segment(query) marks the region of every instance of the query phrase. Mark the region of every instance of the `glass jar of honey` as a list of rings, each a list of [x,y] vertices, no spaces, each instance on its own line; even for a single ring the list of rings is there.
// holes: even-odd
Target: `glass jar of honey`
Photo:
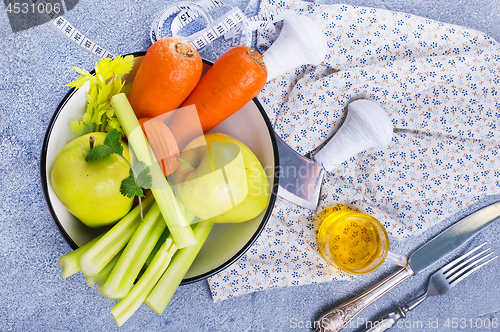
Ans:
[[[358,212],[346,206],[338,205],[326,209],[320,212],[318,216],[320,224],[317,236],[318,244],[320,252],[324,259],[330,264],[347,273],[356,275],[369,273],[377,269],[385,260],[395,264],[402,266],[406,265],[406,258],[389,251],[389,238],[384,226],[379,221],[369,214]]]

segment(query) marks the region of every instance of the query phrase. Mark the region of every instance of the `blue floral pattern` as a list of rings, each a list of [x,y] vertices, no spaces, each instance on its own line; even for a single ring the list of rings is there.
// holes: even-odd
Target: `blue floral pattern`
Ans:
[[[325,176],[318,210],[337,204],[346,204],[377,217],[394,238],[401,239],[420,233],[482,197],[500,192],[500,172],[496,166],[500,163],[499,129],[496,123],[500,117],[500,50],[497,42],[486,35],[470,29],[393,11],[344,5],[327,6],[292,0],[284,0],[276,3],[261,3],[261,10],[289,9],[308,15],[320,24],[327,38],[329,52],[320,66],[304,65],[268,82],[259,97],[278,134],[301,155],[312,152],[339,129],[350,101],[360,98],[369,98],[379,102],[390,116],[395,129],[392,142],[387,148],[367,150],[344,162],[336,171]],[[237,262],[209,280],[214,302],[254,291],[278,287],[315,283],[352,278],[327,265],[318,252],[316,242],[317,221],[314,213],[279,198],[266,228],[252,248]],[[258,44],[263,53],[277,36],[260,33]]]

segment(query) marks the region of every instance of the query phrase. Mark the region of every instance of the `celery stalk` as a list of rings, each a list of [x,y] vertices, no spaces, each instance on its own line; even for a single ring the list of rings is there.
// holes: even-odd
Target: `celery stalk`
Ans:
[[[119,251],[125,247],[141,222],[141,208],[139,204],[115,225],[86,252],[80,258],[81,270],[85,276],[95,276],[117,255]],[[147,211],[154,201],[153,195],[149,195],[142,203],[143,210]]]
[[[153,249],[150,255],[146,261],[142,271],[143,271],[147,268],[158,251],[163,243],[170,235],[168,228],[167,228],[162,235],[156,245]],[[192,224],[196,217],[194,214],[184,207],[181,204],[185,217],[188,223]]]
[[[185,218],[181,208],[158,163],[150,148],[147,140],[142,130],[135,114],[125,94],[121,93],[114,95],[111,99],[111,104],[118,119],[138,160],[143,162],[149,166],[152,179],[152,192],[159,206],[165,221],[174,241],[178,248],[182,248],[194,245],[197,241],[189,224]]]
[[[102,294],[109,299],[116,300],[124,298],[130,290],[138,276],[144,264],[166,227],[165,221],[163,219],[158,206],[155,201],[145,216],[143,221],[139,226],[125,248],[122,254],[102,288]]]
[[[97,283],[98,286],[98,290],[101,294],[102,292],[102,287],[106,281],[118,260],[121,255],[123,251],[124,250],[122,250],[99,272],[96,276],[92,277],[86,277],[86,283],[89,287],[93,288]]]
[[[165,230],[158,241],[147,259],[143,267],[143,271],[150,265],[154,257],[160,248],[170,235],[168,228],[165,229]]]
[[[92,240],[83,246],[76,249],[60,257],[58,261],[58,265],[64,269],[61,274],[63,279],[67,278],[72,275],[80,271],[81,270],[80,261],[81,256],[97,242],[104,234],[103,233]]]
[[[118,326],[122,326],[133,314],[141,305],[149,294],[167,268],[172,257],[177,249],[175,244],[172,244],[172,239],[169,238],[163,243],[149,266],[139,280],[131,290],[128,295],[116,304],[111,310],[111,312]]]
[[[214,225],[214,223],[207,221],[201,221],[194,227],[194,233],[199,242],[195,245],[187,248],[180,249],[173,258],[172,261],[163,275],[149,295],[146,299],[145,302],[152,310],[161,315],[195,259]]]

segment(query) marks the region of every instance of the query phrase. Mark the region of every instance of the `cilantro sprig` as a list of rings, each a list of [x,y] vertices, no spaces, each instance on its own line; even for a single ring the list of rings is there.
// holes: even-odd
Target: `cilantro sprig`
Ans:
[[[139,160],[134,166],[134,168],[131,168],[129,177],[123,180],[121,184],[120,190],[121,194],[130,198],[131,198],[137,195],[139,197],[144,197],[142,188],[147,189],[151,188],[152,184],[152,176],[151,178],[149,167]]]
[[[78,136],[93,132],[109,132],[116,128],[121,135],[123,132],[119,122],[110,103],[111,96],[121,93],[128,93],[131,85],[122,81],[122,76],[128,73],[132,70],[135,58],[131,55],[125,57],[119,56],[112,59],[101,59],[95,66],[95,76],[83,68],[73,67],[81,76],[74,81],[66,85],[78,89],[89,82],[89,90],[86,94],[87,104],[86,111],[81,120],[73,120],[71,123],[71,130]]]
[[[90,150],[86,157],[86,161],[90,162],[107,158],[113,154],[116,154],[126,161],[130,168],[129,177],[123,180],[120,187],[120,193],[124,196],[131,198],[135,196],[144,197],[143,189],[150,189],[152,185],[152,177],[150,173],[150,168],[142,161],[137,162],[132,166],[128,160],[123,155],[123,151],[124,149],[120,141],[122,136],[117,129],[113,129],[106,134],[106,135],[102,145],[98,145],[90,149]]]
[[[123,157],[123,151],[124,149],[120,142],[122,137],[115,128],[106,134],[103,144],[96,146],[91,149],[86,157],[86,162],[104,159],[108,157],[112,154],[116,154]]]

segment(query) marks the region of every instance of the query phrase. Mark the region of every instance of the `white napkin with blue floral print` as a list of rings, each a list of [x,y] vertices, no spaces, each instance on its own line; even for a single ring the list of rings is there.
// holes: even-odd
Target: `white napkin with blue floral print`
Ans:
[[[345,204],[372,215],[384,224],[389,234],[399,240],[420,233],[482,197],[500,192],[499,151],[500,125],[496,124],[500,116],[500,49],[498,43],[485,34],[463,27],[438,22],[404,13],[345,5],[320,5],[292,0],[269,1],[261,3],[261,11],[280,9],[294,10],[310,17],[320,24],[327,37],[329,50],[324,62],[318,66],[302,66],[268,82],[258,97],[275,127],[275,131],[297,152],[307,155],[337,131],[345,116],[346,106],[352,100],[364,97],[378,101],[391,117],[395,130],[392,142],[387,148],[367,150],[343,163],[335,172],[326,175],[322,187],[321,199],[317,212],[332,205]],[[247,253],[226,269],[208,279],[214,302],[255,291],[279,287],[316,283],[351,278],[327,264],[319,254],[316,243],[317,222],[315,213],[278,198],[271,217],[261,235]],[[258,42],[261,51],[265,51],[276,37],[261,30]]]

